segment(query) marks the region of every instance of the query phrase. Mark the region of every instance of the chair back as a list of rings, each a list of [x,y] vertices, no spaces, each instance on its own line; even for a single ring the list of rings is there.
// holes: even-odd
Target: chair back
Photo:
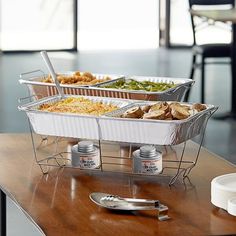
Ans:
[[[230,5],[234,6],[234,4],[235,0],[189,0],[189,4],[191,8],[192,5],[204,5],[202,6],[207,5]]]
[[[189,5],[191,10],[193,6],[218,6],[223,5],[221,6],[227,5],[231,6],[233,8],[235,5],[235,0],[189,0]],[[196,34],[195,36],[196,31],[193,17],[191,14],[191,22],[192,26],[193,36],[194,46],[196,43]]]

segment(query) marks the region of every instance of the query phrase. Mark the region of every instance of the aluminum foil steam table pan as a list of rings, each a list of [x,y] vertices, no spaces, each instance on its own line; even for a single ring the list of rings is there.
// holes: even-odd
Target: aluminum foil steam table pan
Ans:
[[[153,101],[148,103],[134,103],[128,106],[107,114],[107,118],[100,119],[99,123],[101,130],[102,139],[105,140],[122,142],[141,143],[145,144],[168,145],[174,145],[179,144],[198,135],[206,127],[206,123],[208,119],[217,108],[212,105],[206,105],[207,109],[197,113],[184,120],[156,120],[144,119],[124,118],[120,118],[121,114],[132,107],[153,104]],[[188,103],[180,103],[183,104],[188,105]]]
[[[43,135],[47,135],[56,136],[78,138],[95,139],[99,139],[100,137],[98,122],[99,116],[85,115],[76,114],[68,113],[57,113],[38,110],[39,106],[43,104],[49,104],[60,100],[62,98],[59,96],[53,96],[51,97],[43,98],[25,105],[19,106],[18,109],[26,112],[32,127],[35,133]],[[121,108],[131,103],[125,100],[119,99],[114,99],[97,97],[81,96],[66,95],[65,97],[83,97],[95,102],[101,102],[105,104],[110,104],[115,105]]]
[[[130,99],[136,100],[159,101],[181,101],[184,97],[185,94],[190,88],[194,83],[194,81],[190,79],[180,78],[155,77],[135,76],[130,76],[128,77],[118,78],[114,80],[101,83],[90,87],[94,89],[93,94],[97,96],[105,96]],[[166,83],[170,84],[174,83],[176,86],[167,90],[159,92],[152,92],[141,90],[127,90],[121,89],[105,88],[102,86],[110,85],[120,80],[128,81],[131,79],[140,82],[147,81],[157,83]]]
[[[161,101],[181,101],[189,88],[193,85],[194,81],[189,79],[177,78],[154,77],[138,76],[134,76],[126,77],[119,75],[113,75],[93,74],[97,79],[101,79],[108,75],[112,80],[109,81],[90,86],[86,85],[86,86],[70,84],[60,84],[65,94],[79,95],[108,97],[128,99],[138,100]],[[18,81],[22,84],[27,85],[31,95],[38,95],[38,98],[43,97],[53,96],[58,94],[55,84],[42,82],[42,79],[47,76],[44,72],[40,70],[35,70],[37,71],[28,72],[20,75],[21,79]],[[157,82],[172,83],[177,84],[177,86],[162,92],[149,92],[145,91],[114,89],[102,88],[102,86],[112,83],[120,79],[128,79],[130,78],[139,81],[146,81]],[[75,72],[65,72],[59,74],[66,75],[71,75]]]
[[[39,98],[53,96],[58,94],[57,88],[56,87],[54,83],[46,83],[41,81],[49,75],[40,70],[36,70],[30,72],[24,73],[20,75],[20,81],[19,79],[20,84],[24,84],[27,85],[31,95],[37,95],[38,97]],[[60,84],[62,88],[64,93],[67,94],[76,95],[95,96],[90,90],[88,85],[65,84],[64,84]],[[121,77],[123,76],[119,75],[112,75],[98,74],[94,74],[92,75],[98,79],[103,79],[106,77],[110,77],[112,81]],[[75,71],[66,71],[68,72],[64,72],[58,73],[58,74],[66,76],[69,76],[75,73]]]
[[[120,118],[120,115],[132,107],[145,105],[155,103],[153,102],[132,103],[124,99],[118,99],[95,97],[84,97],[93,100],[116,105],[121,108],[101,116],[89,116],[76,114],[47,112],[38,110],[38,107],[42,104],[55,102],[59,100],[60,96],[53,96],[36,101],[19,107],[19,110],[25,111],[35,132],[42,135],[47,135],[80,138],[97,139],[120,142],[137,143],[163,145],[174,145],[179,144],[198,135],[206,126],[208,119],[217,108],[212,105],[206,105],[207,109],[197,113],[184,120],[154,120],[140,119]]]

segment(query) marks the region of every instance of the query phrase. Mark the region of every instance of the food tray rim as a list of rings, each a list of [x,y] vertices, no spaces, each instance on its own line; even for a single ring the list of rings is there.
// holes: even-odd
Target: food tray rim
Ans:
[[[39,99],[35,101],[30,102],[26,104],[18,106],[18,108],[21,112],[22,111],[33,113],[48,114],[56,116],[58,115],[61,116],[80,117],[89,118],[99,118],[104,117],[106,113],[100,116],[82,114],[70,113],[56,112],[42,111],[34,108],[44,103],[47,103],[51,101],[57,101],[63,98],[59,95],[53,95],[55,96],[46,97]],[[101,101],[108,101],[112,102],[112,101],[127,103],[123,106],[118,108],[117,110],[130,105],[132,103],[136,101],[128,99],[113,98],[96,96],[73,95],[68,95],[70,94],[66,95],[65,94],[65,98],[70,97],[83,97],[89,99]]]
[[[123,121],[128,121],[134,123],[134,122],[162,124],[162,123],[167,124],[181,124],[189,122],[193,119],[198,117],[209,112],[213,111],[218,108],[218,107],[211,104],[203,104],[207,106],[207,109],[204,110],[192,115],[186,119],[180,120],[162,120],[146,119],[124,118],[114,116],[113,113],[122,112],[126,111],[126,110],[136,106],[143,106],[158,103],[158,102],[153,101],[141,102],[137,102],[137,100],[123,99],[117,98],[101,97],[95,96],[73,95],[65,95],[65,97],[82,97],[95,100],[97,99],[100,100],[115,101],[119,102],[118,101],[126,103],[127,104],[123,106],[114,111],[106,113],[100,116],[82,114],[68,113],[53,112],[43,111],[31,108],[34,107],[41,105],[42,103],[49,102],[53,100],[61,99],[60,95],[56,95],[44,98],[43,98],[18,107],[19,110],[33,113],[48,114],[56,116],[58,116],[79,117],[101,119]],[[184,105],[193,105],[194,103],[181,102],[177,102]],[[167,101],[168,103],[175,102],[177,101]]]
[[[209,112],[213,112],[213,111],[218,109],[218,107],[214,105],[210,104],[203,104],[206,105],[207,109],[204,110],[196,113],[185,119],[179,120],[163,120],[145,119],[125,118],[124,118],[113,116],[113,113],[117,112],[126,111],[126,110],[136,106],[143,106],[157,103],[160,101],[154,102],[156,101],[143,102],[139,102],[133,101],[135,102],[131,103],[128,105],[114,111],[107,113],[103,115],[103,118],[107,119],[118,120],[118,121],[123,120],[133,122],[151,123],[155,123],[174,124],[181,124],[189,122],[193,121],[191,120]],[[184,105],[192,105],[195,103],[181,102],[177,102]],[[175,102],[177,101],[167,101],[168,103]]]
[[[49,86],[56,87],[55,83],[49,83],[40,81],[36,81],[36,79],[43,78],[43,77],[48,75],[48,74],[40,70],[37,70],[42,72],[42,73],[41,77],[40,75],[36,76],[36,75],[31,77],[27,79],[26,78],[22,78],[20,74],[20,79],[18,80],[20,84],[33,85],[45,86]],[[123,76],[125,75],[110,74],[96,73],[92,73],[93,76],[98,76],[111,77],[111,81],[125,77]],[[92,86],[90,85],[85,85],[67,84],[60,84],[61,87],[70,88],[88,88]],[[57,72],[57,74],[64,75],[71,75],[77,71],[64,71],[62,72]],[[101,82],[96,84],[97,85],[104,83],[105,82]],[[85,73],[81,71],[79,71],[82,73]]]
[[[179,88],[185,86],[189,86],[195,83],[195,81],[191,79],[187,78],[166,77],[161,77],[143,76],[122,76],[124,77],[117,78],[112,80],[89,86],[90,89],[92,89],[104,91],[119,92],[136,94],[153,95],[163,95],[170,92],[174,91]],[[164,79],[172,81],[182,80],[183,82],[172,88],[166,89],[168,90],[162,91],[153,92],[142,90],[130,90],[122,89],[104,88],[99,86],[104,85],[116,82],[118,80],[124,79],[126,80],[131,79],[135,79],[137,78],[144,81],[144,80],[156,79],[162,80]]]

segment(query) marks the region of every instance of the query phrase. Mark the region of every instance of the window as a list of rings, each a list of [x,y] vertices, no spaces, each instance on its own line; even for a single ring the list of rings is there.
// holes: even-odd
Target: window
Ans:
[[[1,50],[38,50],[45,49],[49,50],[64,49],[71,49],[75,47],[74,36],[74,12],[73,8],[74,4],[74,0],[33,0],[35,1],[27,0],[1,0]]]
[[[101,49],[132,49],[153,48],[157,48],[159,44],[159,38],[158,5],[159,7],[158,1],[154,0],[99,0],[80,0],[78,4],[79,5],[78,12],[78,47],[80,50]]]
[[[192,29],[189,10],[189,0],[171,0],[170,5],[171,3],[170,10],[171,8],[170,17],[170,45],[193,45],[193,40]],[[214,23],[200,30],[196,34],[196,44],[219,43],[230,43],[231,39],[231,33],[229,24],[228,26],[223,23],[219,22]],[[228,8],[228,6],[199,6],[194,9],[215,9],[217,8],[224,9]]]

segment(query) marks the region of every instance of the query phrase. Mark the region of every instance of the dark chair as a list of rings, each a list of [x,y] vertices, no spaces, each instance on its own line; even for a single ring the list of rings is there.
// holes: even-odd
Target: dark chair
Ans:
[[[228,57],[230,60],[231,56],[231,45],[229,44],[214,44],[196,45],[196,33],[199,27],[199,23],[197,24],[195,23],[194,18],[191,14],[191,19],[193,34],[193,39],[194,41],[192,50],[193,52],[192,65],[191,69],[190,78],[193,79],[194,75],[195,68],[200,67],[201,69],[201,102],[205,104],[205,65],[208,64],[212,63],[217,64],[225,64],[225,61],[209,62],[206,61],[207,58],[224,58]],[[229,5],[232,9],[234,6],[234,0],[189,0],[190,9],[193,9],[194,6],[212,6],[212,7],[216,5]],[[201,60],[200,64],[196,64],[196,59],[199,54],[201,56]],[[186,95],[185,100],[188,100],[189,94],[189,90]],[[202,19],[202,22],[207,23],[206,19]]]

